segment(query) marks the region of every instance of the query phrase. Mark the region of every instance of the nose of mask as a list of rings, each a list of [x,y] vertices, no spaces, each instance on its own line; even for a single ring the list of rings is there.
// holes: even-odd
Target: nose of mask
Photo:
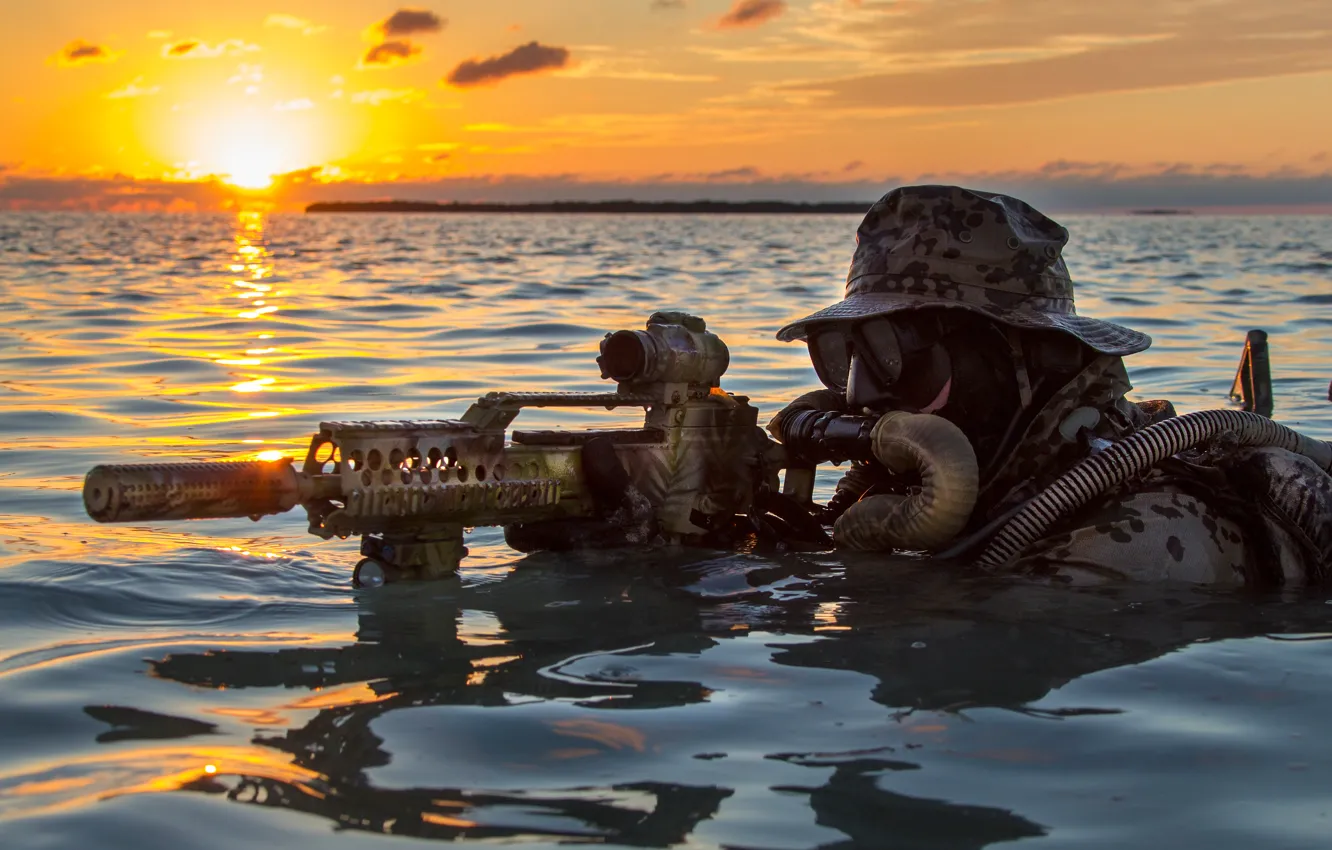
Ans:
[[[910,358],[903,364],[899,380],[885,387],[875,372],[858,352],[851,359],[846,392],[847,404],[854,410],[868,409],[877,412],[900,410],[911,412],[923,412],[937,409],[946,403],[951,384],[951,362],[947,350],[941,345]]]

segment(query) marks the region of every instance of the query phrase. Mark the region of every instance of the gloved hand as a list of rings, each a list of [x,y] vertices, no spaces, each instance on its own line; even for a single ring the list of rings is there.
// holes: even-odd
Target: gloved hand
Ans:
[[[858,461],[853,463],[836,486],[835,493],[826,506],[814,505],[816,517],[825,525],[830,525],[866,492],[887,479],[887,473],[878,464]],[[830,389],[820,389],[803,394],[791,402],[774,416],[767,426],[769,431],[776,439],[781,440],[783,418],[792,414],[810,411],[831,411],[843,414],[851,412],[847,404],[844,394]]]
[[[821,389],[805,393],[788,404],[769,421],[767,429],[774,439],[781,440],[781,425],[783,417],[795,413],[813,410],[822,411],[835,411],[839,413],[848,412],[844,394],[828,389]]]

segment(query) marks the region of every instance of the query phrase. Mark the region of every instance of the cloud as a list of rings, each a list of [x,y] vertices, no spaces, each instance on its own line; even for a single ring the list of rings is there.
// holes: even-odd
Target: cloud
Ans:
[[[448,23],[430,10],[405,8],[396,11],[387,18],[372,26],[369,32],[372,38],[389,39],[440,32]]]
[[[501,175],[491,174],[384,182],[328,181],[334,169],[309,168],[275,178],[274,200],[290,208],[315,201],[396,199],[520,202],[621,199],[679,201],[708,199],[724,201],[764,200],[870,202],[898,184],[944,182],[1015,195],[1048,212],[1109,211],[1149,207],[1310,209],[1332,212],[1332,171],[1226,173],[1206,165],[1192,167],[1169,163],[1144,168],[1111,162],[1054,161],[1034,170],[1003,172],[962,172],[850,180],[837,176],[820,178],[806,174],[767,174],[750,166],[693,174],[658,175],[638,180],[605,180],[570,174]],[[226,209],[234,202],[235,190],[215,180],[188,181],[137,180],[126,176],[72,178],[10,172],[0,172],[0,209]]]
[[[360,67],[388,67],[406,63],[421,54],[422,48],[406,40],[396,40],[381,43],[370,47],[360,61]]]
[[[705,199],[728,201],[765,200],[871,202],[898,184],[940,182],[1010,193],[1050,212],[1079,211],[1110,211],[1148,207],[1229,208],[1309,208],[1332,212],[1332,169],[1296,175],[1279,173],[1210,174],[1202,167],[1180,171],[1172,163],[1141,169],[1118,163],[1079,163],[1063,161],[1026,171],[941,173],[849,180],[839,175],[769,174],[751,166],[690,174],[660,175],[639,180],[611,181],[569,174],[541,175],[484,175],[392,182],[344,182],[315,184],[299,195],[299,201],[397,199],[525,202],[529,201],[634,199],[683,201]]]
[[[64,67],[74,67],[94,63],[115,61],[121,54],[117,52],[113,52],[102,46],[89,43],[79,39],[75,39],[62,48],[52,59],[57,66]]]
[[[577,67],[565,72],[565,76],[584,78],[618,79],[652,82],[715,83],[720,81],[719,76],[708,74],[692,74],[669,71],[654,70],[644,66],[643,60],[636,57],[596,57],[580,62]]]
[[[425,93],[420,90],[411,88],[404,89],[380,89],[355,92],[350,97],[351,103],[373,106],[379,106],[386,103],[409,103],[423,98]]]
[[[226,83],[230,85],[243,83],[248,84],[257,84],[263,82],[264,77],[262,65],[252,65],[243,63],[238,66],[236,73],[227,79]]]
[[[258,45],[250,44],[238,39],[230,39],[213,45],[194,39],[183,39],[163,46],[162,57],[170,59],[214,58],[222,56],[236,56],[261,50]]]
[[[653,0],[649,8],[654,11],[663,10],[673,10],[684,9],[687,5],[686,0]]]
[[[273,110],[279,112],[311,110],[315,108],[314,102],[308,98],[298,98],[292,100],[280,102],[274,105]]]
[[[153,180],[138,180],[121,174],[105,178],[81,177],[70,178],[6,173],[0,176],[0,209],[16,210],[37,209],[95,210],[99,211],[214,210],[227,208],[235,194],[216,180],[184,182]]]
[[[143,81],[143,77],[137,77],[131,82],[119,89],[113,91],[106,94],[105,97],[109,99],[127,99],[155,95],[160,91],[160,86],[155,86],[143,87],[138,84]]]
[[[811,56],[854,62],[861,70],[827,79],[811,79],[779,87],[779,91],[807,96],[818,105],[859,109],[944,109],[1022,104],[1100,94],[1198,85],[1332,70],[1332,27],[1327,26],[1327,0],[1272,0],[1256,5],[1248,0],[1190,0],[1162,4],[1159,0],[1118,0],[1113,4],[1068,3],[1062,0],[999,0],[983,3],[943,0],[927,3],[865,2],[855,6],[827,4],[821,19],[802,23],[803,47]],[[744,59],[779,62],[802,45],[760,46]]]
[[[756,27],[780,16],[787,10],[787,4],[782,0],[735,0],[730,10],[718,19],[715,25],[715,29],[732,29]]]
[[[566,48],[542,45],[533,41],[501,55],[482,59],[467,59],[452,70],[446,79],[449,84],[458,87],[468,87],[495,83],[512,76],[562,68],[569,64],[570,54]]]
[[[304,35],[313,35],[327,30],[328,26],[317,25],[305,19],[293,15],[280,13],[274,13],[267,16],[264,22],[264,26],[270,28],[280,28],[298,31]]]

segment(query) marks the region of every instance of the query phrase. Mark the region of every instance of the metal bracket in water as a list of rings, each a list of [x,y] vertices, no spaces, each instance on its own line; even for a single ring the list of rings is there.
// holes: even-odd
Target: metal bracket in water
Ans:
[[[1273,403],[1267,333],[1255,328],[1246,335],[1245,345],[1233,384],[1229,394],[1231,399],[1241,401],[1244,410],[1270,417],[1273,411]]]

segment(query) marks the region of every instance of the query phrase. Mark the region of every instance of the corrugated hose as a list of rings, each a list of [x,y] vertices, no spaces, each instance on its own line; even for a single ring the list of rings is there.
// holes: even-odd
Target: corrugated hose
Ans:
[[[1226,432],[1234,433],[1240,446],[1282,448],[1309,458],[1325,471],[1332,472],[1332,443],[1308,437],[1258,414],[1232,410],[1208,410],[1172,417],[1144,428],[1081,461],[1029,502],[996,533],[978,559],[979,565],[994,568],[1010,564],[1056,522],[1127,479],[1145,472],[1163,460]]]

